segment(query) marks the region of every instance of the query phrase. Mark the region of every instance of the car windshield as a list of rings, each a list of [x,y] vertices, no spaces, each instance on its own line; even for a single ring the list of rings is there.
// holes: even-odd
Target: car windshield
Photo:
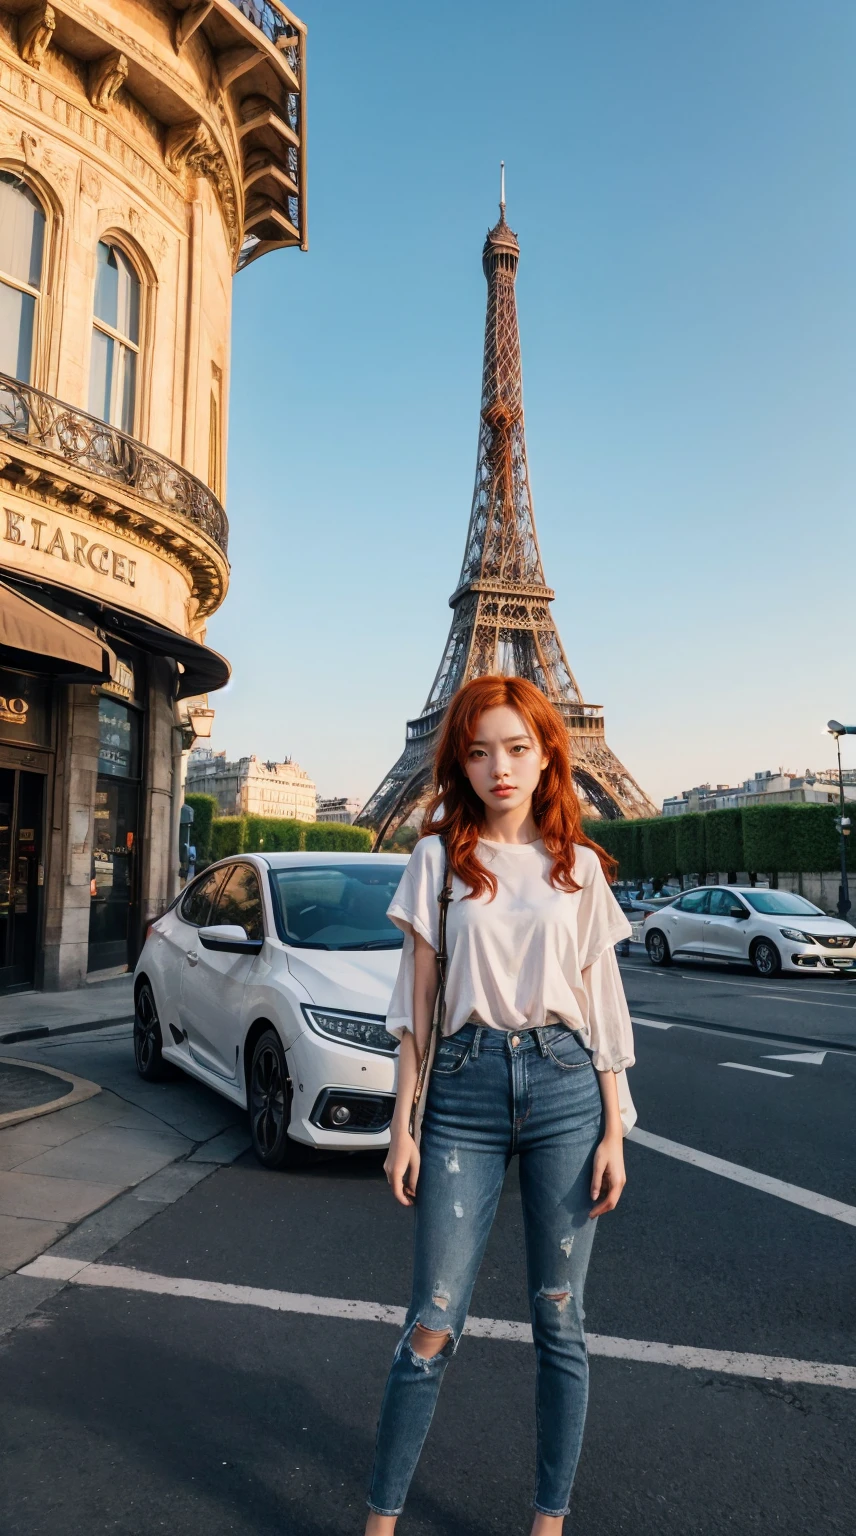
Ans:
[[[784,891],[768,889],[750,891],[742,890],[740,895],[757,911],[765,915],[786,916],[824,916],[823,912],[798,894]]]
[[[278,901],[281,936],[289,945],[333,950],[398,949],[403,944],[403,934],[386,918],[386,912],[400,881],[405,866],[376,862],[296,867],[272,870],[272,885]]]

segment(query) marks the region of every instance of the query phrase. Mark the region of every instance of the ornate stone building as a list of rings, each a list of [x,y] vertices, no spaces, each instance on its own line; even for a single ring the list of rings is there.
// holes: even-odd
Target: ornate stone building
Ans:
[[[162,911],[177,887],[177,833],[182,757],[192,735],[192,701],[226,682],[229,664],[205,645],[205,623],[225,597],[229,574],[224,489],[232,277],[240,267],[278,246],[305,247],[305,27],[279,0],[61,0],[0,0],[0,988],[69,988],[93,974],[133,964],[148,922]]]
[[[187,774],[187,792],[207,794],[216,798],[220,815],[254,815],[316,821],[316,785],[304,769],[290,758],[280,762],[266,761],[252,755],[233,761],[227,761],[225,752],[215,753],[203,749],[192,753]]]

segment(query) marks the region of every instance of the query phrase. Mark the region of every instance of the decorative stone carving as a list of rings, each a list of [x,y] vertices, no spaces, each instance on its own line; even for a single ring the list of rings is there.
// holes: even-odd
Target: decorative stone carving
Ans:
[[[234,184],[225,159],[206,124],[198,117],[186,123],[176,125],[167,132],[165,159],[167,169],[179,176],[182,172],[205,176],[212,182],[218,197],[226,224],[233,258],[237,258],[241,240],[240,221]]]
[[[135,207],[130,207],[128,215],[128,222],[131,232],[143,248],[159,265],[163,262],[167,249],[167,241],[163,234]]]
[[[92,63],[90,67],[88,93],[91,104],[100,111],[107,111],[114,97],[124,83],[128,73],[128,61],[126,55],[117,51],[106,55],[101,59]]]
[[[81,193],[95,203],[100,199],[102,191],[102,184],[101,179],[96,170],[84,161],[81,165],[80,176],[80,185]]]
[[[23,14],[19,20],[19,49],[22,59],[34,68],[39,69],[52,40],[56,24],[56,16],[52,5],[43,1]]]

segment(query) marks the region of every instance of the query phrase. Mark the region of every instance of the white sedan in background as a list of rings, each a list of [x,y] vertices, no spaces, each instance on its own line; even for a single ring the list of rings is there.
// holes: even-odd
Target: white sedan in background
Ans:
[[[351,1150],[386,1146],[394,1102],[397,1040],[384,1028],[388,1005],[399,962],[402,936],[385,914],[408,860],[404,855],[326,853],[244,855],[219,862],[197,877],[150,927],[134,976],[134,1048],[138,1072],[149,1081],[163,1076],[169,1062],[249,1111],[253,1148],[263,1165],[278,1169],[299,1155],[299,1146]]]
[[[641,930],[651,964],[662,967],[679,958],[750,963],[762,977],[773,977],[783,970],[846,971],[856,968],[856,927],[838,918],[831,918],[797,893],[759,887],[707,886],[688,890],[668,904],[646,916]]]

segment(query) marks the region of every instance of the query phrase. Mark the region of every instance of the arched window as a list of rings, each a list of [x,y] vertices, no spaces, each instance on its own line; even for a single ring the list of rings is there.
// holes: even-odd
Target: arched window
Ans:
[[[89,412],[126,432],[133,433],[135,421],[140,319],[140,281],[128,258],[118,246],[102,241],[97,246],[97,258],[89,399]]]
[[[36,196],[17,175],[0,170],[0,370],[25,383],[31,382],[36,331],[37,309],[41,289],[46,223],[45,214]]]

